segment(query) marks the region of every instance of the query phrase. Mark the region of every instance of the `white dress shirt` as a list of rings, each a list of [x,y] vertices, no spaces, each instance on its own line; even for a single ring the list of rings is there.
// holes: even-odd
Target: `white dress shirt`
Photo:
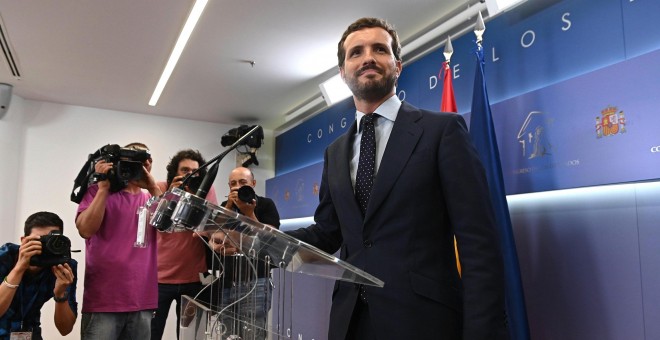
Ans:
[[[392,129],[400,108],[401,102],[398,97],[394,94],[377,108],[374,112],[381,116],[374,122],[376,139],[376,154],[374,180],[376,180],[380,164],[390,136]],[[354,189],[355,184],[360,153],[360,142],[362,134],[362,130],[360,125],[361,119],[366,113],[356,111],[357,131],[353,142],[352,155],[350,163],[350,171],[352,184]]]

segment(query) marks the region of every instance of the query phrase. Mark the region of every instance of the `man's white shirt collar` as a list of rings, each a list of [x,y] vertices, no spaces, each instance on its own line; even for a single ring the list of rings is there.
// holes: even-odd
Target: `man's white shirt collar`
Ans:
[[[393,94],[374,111],[374,112],[390,121],[394,122],[398,114],[401,104],[401,102],[397,96]],[[361,119],[366,113],[361,112],[356,110],[357,131],[360,132],[360,127]]]

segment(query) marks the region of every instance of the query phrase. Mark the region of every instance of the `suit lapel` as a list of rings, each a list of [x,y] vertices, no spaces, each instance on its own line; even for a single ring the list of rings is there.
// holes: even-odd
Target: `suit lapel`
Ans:
[[[372,191],[365,217],[365,223],[369,220],[385,199],[400,175],[419,140],[424,130],[415,122],[421,118],[421,112],[405,102],[403,102],[399,111],[386,147]],[[365,230],[366,233],[371,230]]]
[[[331,164],[335,165],[329,168],[328,177],[331,178],[336,178],[337,181],[329,180],[329,182],[339,183],[337,192],[341,194],[342,197],[333,197],[334,200],[339,199],[345,202],[347,202],[350,209],[350,214],[359,219],[362,220],[362,214],[356,198],[352,184],[350,170],[350,161],[352,154],[353,141],[355,137],[357,127],[357,123],[353,122],[347,133],[342,136],[338,142],[336,155],[336,159],[331,160]]]

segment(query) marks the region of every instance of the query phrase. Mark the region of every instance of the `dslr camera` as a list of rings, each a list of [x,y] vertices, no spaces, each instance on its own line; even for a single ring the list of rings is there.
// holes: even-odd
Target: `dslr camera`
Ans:
[[[30,260],[30,265],[42,267],[49,267],[69,262],[71,259],[71,241],[58,230],[54,230],[47,235],[41,236],[40,241],[42,244],[42,253],[39,255],[32,256]]]
[[[247,185],[244,185],[239,188],[237,192],[237,197],[242,201],[246,203],[250,203],[251,204],[255,199],[256,201],[256,194],[254,190],[251,186]]]
[[[123,189],[127,186],[129,181],[141,179],[143,174],[143,162],[147,160],[151,157],[149,151],[143,150],[138,150],[130,148],[123,148],[116,144],[108,144],[97,151],[98,155],[91,164],[91,171],[94,171],[93,167],[98,161],[103,160],[107,162],[113,163],[113,167],[105,174],[94,174],[94,180],[97,181],[108,179],[111,185],[110,192],[117,192]]]

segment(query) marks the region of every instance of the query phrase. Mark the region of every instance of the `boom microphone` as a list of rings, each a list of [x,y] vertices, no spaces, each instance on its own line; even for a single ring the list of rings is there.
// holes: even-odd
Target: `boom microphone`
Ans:
[[[196,193],[196,196],[205,199],[212,185],[215,180],[218,170],[219,166],[219,161],[213,164],[202,181]]]
[[[256,132],[259,131],[263,132],[261,125],[254,125],[251,129],[232,144],[229,148],[219,155],[208,161],[197,169],[185,176],[179,188],[184,189],[189,182],[191,177],[195,176],[200,171],[215,162],[213,166],[215,169],[211,168],[205,177],[197,192],[197,196],[204,198],[208,192],[217,174],[218,167],[218,163],[230,152],[240,145],[245,143],[246,140]],[[204,196],[199,195],[202,191],[204,192]],[[206,188],[205,190],[201,189]]]

